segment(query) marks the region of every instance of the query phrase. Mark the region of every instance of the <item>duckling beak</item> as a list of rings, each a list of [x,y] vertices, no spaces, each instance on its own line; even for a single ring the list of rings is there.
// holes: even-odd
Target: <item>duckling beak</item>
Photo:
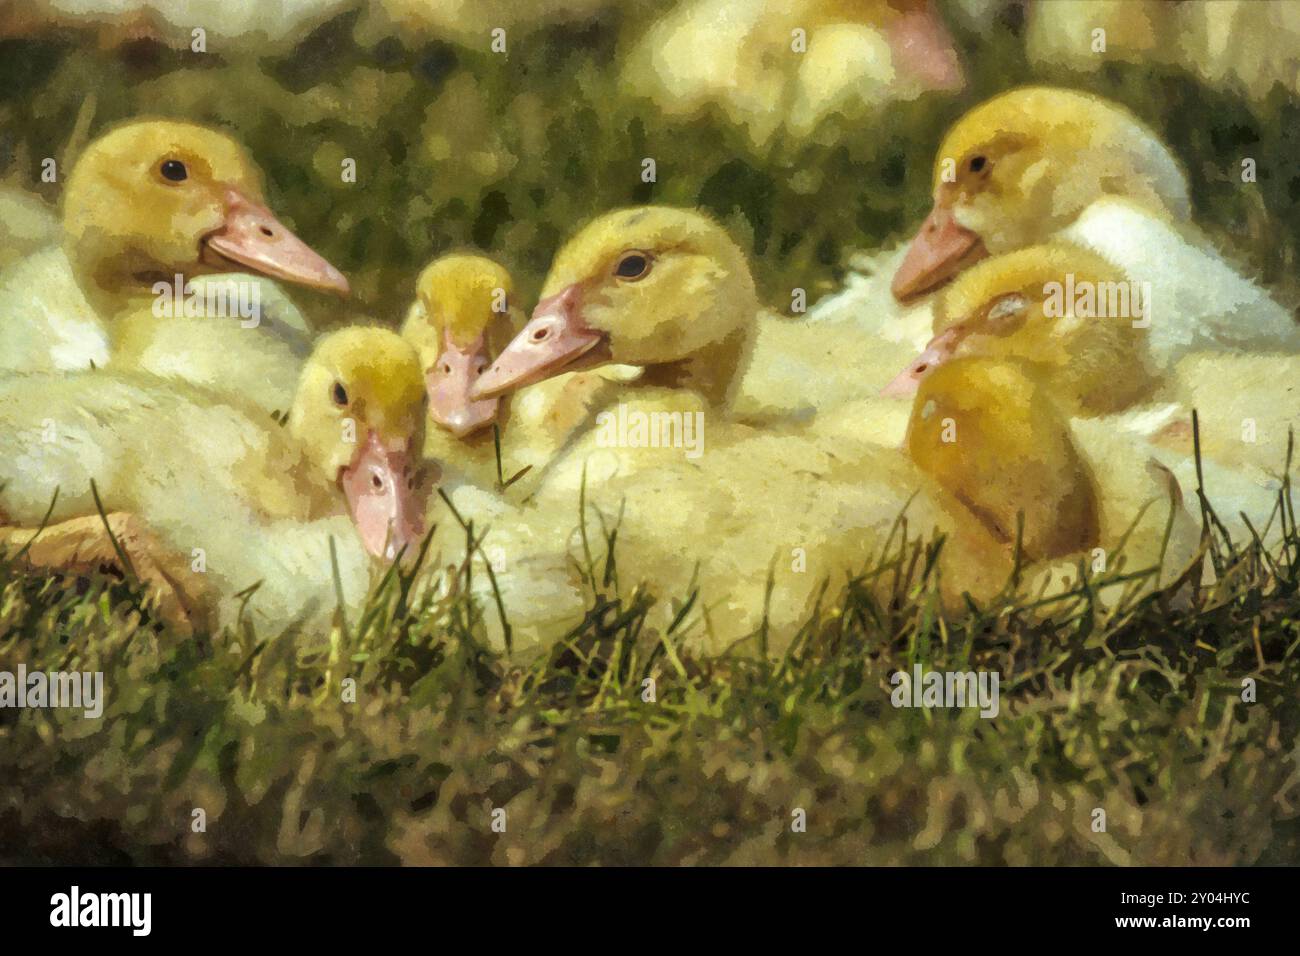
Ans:
[[[462,439],[492,423],[497,418],[499,399],[495,397],[478,401],[471,399],[471,390],[489,362],[485,336],[481,336],[467,348],[458,347],[445,335],[443,350],[435,365],[426,371],[426,384],[429,401],[429,415],[436,424]]]
[[[413,555],[424,532],[423,521],[429,486],[422,481],[415,467],[417,456],[412,455],[407,443],[396,447],[385,445],[372,430],[365,444],[361,445],[351,464],[342,470],[340,480],[348,504],[350,515],[368,552],[375,557],[388,561]]]
[[[881,390],[881,396],[898,398],[910,396],[916,392],[922,379],[937,367],[950,359],[955,353],[957,347],[966,335],[966,331],[961,325],[951,327],[932,339],[924,350],[901,372]]]
[[[580,288],[573,284],[562,292],[540,301],[529,322],[498,356],[494,364],[475,383],[470,392],[470,399],[483,400],[538,382],[562,373],[606,364],[612,361],[605,334],[591,329],[583,322],[579,305]]]
[[[345,298],[350,292],[349,284],[341,273],[283,225],[270,210],[233,188],[227,188],[225,195],[226,214],[222,226],[204,237],[201,243],[201,259],[216,268],[230,269],[230,264],[278,279],[336,293]]]
[[[914,238],[891,283],[891,290],[896,300],[902,302],[942,284],[970,264],[987,254],[979,235],[957,223],[949,202],[937,198],[935,204]]]
[[[927,1],[919,5],[903,11],[900,16],[886,27],[885,32],[895,64],[902,67],[924,90],[957,91],[964,87],[964,76],[952,38],[942,21]]]

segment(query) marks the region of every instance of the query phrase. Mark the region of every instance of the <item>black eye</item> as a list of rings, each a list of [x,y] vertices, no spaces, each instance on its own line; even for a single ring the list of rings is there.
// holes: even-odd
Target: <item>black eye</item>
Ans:
[[[341,383],[336,381],[332,387],[331,396],[335,404],[342,407],[348,405],[348,394],[345,388]]]
[[[181,182],[187,179],[187,170],[183,162],[172,159],[161,162],[160,171],[164,178],[173,182]]]
[[[626,279],[637,279],[642,277],[647,273],[650,263],[648,257],[639,253],[628,253],[618,263],[615,272],[618,277]]]
[[[972,158],[969,163],[969,167],[971,171],[977,173],[983,170],[987,163],[986,156],[980,155]]]

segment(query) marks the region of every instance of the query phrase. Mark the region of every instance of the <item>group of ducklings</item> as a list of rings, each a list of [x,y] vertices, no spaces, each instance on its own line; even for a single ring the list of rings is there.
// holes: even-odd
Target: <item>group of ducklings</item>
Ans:
[[[1021,88],[970,110],[948,133],[935,158],[933,208],[908,246],[887,251],[807,315],[783,317],[762,309],[745,253],[719,224],[697,210],[652,206],[615,210],[584,226],[558,251],[531,317],[522,316],[507,269],[480,254],[444,255],[422,271],[402,331],[360,324],[319,337],[269,279],[347,295],[347,280],[285,227],[266,206],[258,168],[229,136],[194,124],[144,119],[114,129],[86,148],[66,184],[62,244],[16,262],[0,278],[0,544],[38,566],[79,574],[127,559],[179,626],[225,628],[247,613],[264,626],[305,629],[364,599],[375,566],[415,552],[434,526],[433,560],[464,537],[431,491],[435,483],[481,529],[518,648],[553,642],[583,614],[582,557],[606,546],[596,528],[617,525],[619,577],[674,597],[700,591],[691,639],[717,652],[763,629],[773,643],[788,640],[820,595],[912,535],[945,534],[938,570],[944,598],[994,595],[1018,567],[1045,588],[1117,562],[1180,572],[1200,548],[1200,525],[1186,505],[1196,479],[1189,414],[1200,409],[1203,477],[1232,528],[1267,528],[1295,403],[1297,326],[1289,313],[1230,265],[1193,226],[1186,181],[1174,156],[1152,131],[1119,105],[1068,89]],[[230,273],[265,299],[260,320],[158,313],[158,283],[178,278],[198,289]],[[608,440],[617,416],[702,425],[699,454],[686,454],[679,441]]]

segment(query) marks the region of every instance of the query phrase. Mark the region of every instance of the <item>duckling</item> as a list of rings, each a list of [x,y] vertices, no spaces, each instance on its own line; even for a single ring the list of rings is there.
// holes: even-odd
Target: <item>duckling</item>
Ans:
[[[491,427],[505,418],[500,398],[470,401],[469,389],[513,334],[512,283],[508,270],[486,257],[471,255],[448,255],[435,260],[422,271],[416,282],[417,295],[401,328],[401,335],[416,348],[425,375],[431,423],[426,440],[426,453],[435,458],[455,444],[461,452],[460,461],[472,465],[480,484],[486,481],[494,463]]]
[[[423,270],[417,282],[417,298],[409,310],[400,334],[417,348],[428,391],[430,426],[425,443],[425,457],[443,464],[443,490],[459,517],[472,523],[484,542],[478,558],[489,560],[495,580],[479,572],[471,584],[477,598],[489,609],[500,594],[511,628],[510,647],[516,655],[526,656],[551,645],[579,622],[586,610],[586,591],[563,545],[569,513],[559,522],[555,512],[523,505],[534,487],[532,477],[555,454],[571,431],[585,423],[590,404],[606,386],[606,380],[586,373],[563,373],[528,390],[524,395],[476,400],[469,398],[470,387],[523,321],[512,302],[513,282],[505,267],[481,255],[453,254],[436,259]],[[430,550],[436,561],[441,550],[460,559],[461,527],[440,501],[434,501],[427,519],[438,527]],[[506,651],[506,635],[498,617],[490,613],[484,617],[489,645],[499,652]],[[500,440],[502,472],[499,477],[496,444]],[[509,496],[498,486],[501,479],[509,481]]]
[[[1154,0],[1126,0],[1118,4],[1111,0],[1073,0],[1067,3],[1034,3],[1027,6],[1025,46],[1029,59],[1037,65],[1064,66],[1073,70],[1094,72],[1117,60],[1149,67],[1159,63],[1173,63],[1181,51],[1177,5]],[[1104,30],[1105,50],[1101,56],[1094,47],[1095,30]]]
[[[784,132],[790,139],[807,139],[823,121],[838,114],[860,120],[892,101],[913,99],[925,92],[959,90],[965,81],[950,34],[928,0],[904,3],[807,0],[777,3],[772,0],[692,0],[667,13],[638,40],[628,58],[623,77],[630,88],[653,99],[668,115],[689,117],[715,106],[742,132],[755,152],[768,149]]]
[[[1124,279],[1118,269],[1090,251],[1059,240],[987,259],[969,268],[938,294],[932,343],[885,390],[894,395],[912,395],[920,382],[951,359],[965,357],[1018,362],[1026,374],[1049,382],[1053,402],[1070,418],[1076,441],[1107,477],[1122,472],[1129,461],[1156,462],[1188,490],[1196,488],[1198,472],[1192,443],[1191,412],[1200,407],[1202,471],[1234,530],[1245,531],[1238,514],[1245,513],[1260,528],[1266,521],[1280,486],[1268,473],[1281,465],[1285,456],[1286,420],[1297,411],[1294,392],[1282,385],[1295,363],[1288,357],[1193,353],[1168,372],[1157,374],[1149,357],[1148,329],[1140,302],[1123,306]],[[1249,446],[1242,446],[1241,421],[1250,420]],[[1250,388],[1250,381],[1268,382],[1264,388]],[[1136,482],[1146,485],[1147,477],[1139,472]]]
[[[1191,226],[1187,183],[1174,156],[1156,135],[1125,109],[1095,96],[1061,89],[1034,86],[1002,94],[968,112],[949,132],[939,150],[935,166],[934,206],[893,277],[892,290],[903,301],[938,286],[978,259],[1057,237],[1088,247],[1124,271],[1129,280],[1149,284],[1152,307],[1150,339],[1153,356],[1160,367],[1168,367],[1182,355],[1197,349],[1293,349],[1300,345],[1300,332],[1289,314],[1262,290],[1236,272]]]
[[[240,270],[344,294],[349,288],[343,276],[282,225],[264,204],[260,174],[242,148],[225,134],[193,124],[166,120],[137,120],[115,128],[85,148],[69,176],[63,202],[63,250],[40,253],[32,263],[18,263],[0,285],[0,335],[5,339],[4,368],[14,371],[46,371],[104,366],[111,359],[162,375],[238,389],[264,408],[285,410],[292,399],[294,384],[311,336],[300,317],[281,299],[260,310],[263,285],[247,276],[230,277],[235,284],[190,287],[190,278]],[[217,315],[204,315],[211,302]]]
[[[135,551],[131,563],[154,574],[149,583],[172,588],[196,627],[230,627],[240,619],[243,594],[257,585],[247,604],[255,623],[279,629],[298,624],[327,622],[337,604],[331,565],[331,539],[345,601],[354,610],[367,591],[371,559],[389,561],[413,551],[422,534],[429,473],[419,466],[426,410],[421,371],[414,349],[394,333],[376,328],[350,328],[323,337],[304,366],[286,422],[277,423],[240,397],[125,369],[103,369],[62,375],[20,374],[0,380],[0,518],[22,528],[27,557],[53,568],[82,572],[112,561],[115,548],[102,528],[101,511]],[[42,520],[54,522],[31,541]],[[11,527],[4,540],[19,541]]]
[[[977,519],[1004,547],[1018,543],[1030,577],[1042,591],[1069,583],[1071,563],[1082,557],[1099,570],[1121,558],[1128,569],[1157,568],[1165,581],[1182,570],[1196,555],[1200,531],[1184,504],[1181,487],[1167,468],[1140,453],[1142,447],[1100,420],[1069,420],[1057,401],[1049,369],[1020,362],[978,357],[961,357],[941,365],[920,380],[907,437],[908,453],[938,489],[949,509]],[[1102,594],[1103,603],[1114,602],[1116,595]]]
[[[1247,96],[1257,108],[1266,107],[1269,95],[1278,85],[1293,95],[1300,94],[1300,76],[1295,53],[1300,32],[1300,11],[1291,3],[1261,3],[1227,0],[1223,2],[1179,5],[1175,13],[1180,39],[1177,45],[1182,65],[1212,87],[1237,91]]]

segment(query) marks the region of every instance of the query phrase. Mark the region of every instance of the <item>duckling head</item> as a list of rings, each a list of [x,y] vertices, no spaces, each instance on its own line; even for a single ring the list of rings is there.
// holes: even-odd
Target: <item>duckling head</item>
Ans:
[[[463,439],[498,420],[500,398],[470,399],[471,388],[515,332],[514,311],[509,303],[514,289],[509,271],[492,260],[478,255],[453,254],[439,258],[427,266],[417,279],[417,297],[402,328],[402,335],[417,348],[425,376],[429,402],[429,416],[436,425]]]
[[[418,543],[430,480],[437,477],[419,467],[424,436],[425,394],[421,367],[415,348],[397,334],[381,328],[352,327],[322,337],[303,369],[287,424],[312,468],[340,489],[363,542],[374,556],[390,560]]]
[[[669,366],[710,356],[718,392],[725,391],[746,353],[745,347],[757,307],[756,291],[744,254],[723,228],[706,216],[693,210],[653,206],[617,210],[597,218],[569,241],[557,255],[531,319],[474,386],[473,395],[480,398],[500,394],[569,371],[613,363],[642,367]]]
[[[979,358],[963,358],[944,365],[922,381],[914,403],[905,444],[910,458],[950,497],[950,508],[972,519],[995,541],[1006,547],[1016,544],[1018,519],[1024,517],[1020,540],[1023,556],[1030,560],[1058,557],[1094,546],[1100,534],[1099,504],[1089,469],[1074,443],[1068,423],[1032,371],[1019,363]]]
[[[1072,222],[1092,202],[1104,195],[1125,196],[1176,219],[1191,213],[1186,180],[1177,162],[1159,137],[1122,106],[1088,94],[1058,88],[1034,87],[1006,92],[972,109],[951,128],[937,154],[933,182],[933,207],[910,246],[890,285],[894,295],[901,302],[934,288],[987,254],[998,254],[1038,242]]]
[[[966,356],[1018,361],[1032,367],[1069,414],[1089,415],[1116,411],[1135,401],[1155,386],[1145,337],[1150,307],[1143,291],[1103,258],[1084,248],[1060,241],[1029,247],[985,260],[969,268],[942,292],[935,309],[934,339],[882,392],[895,397],[914,394],[922,380],[952,358]]]
[[[89,145],[70,173],[64,200],[64,222],[67,250],[88,297],[112,307],[115,300],[159,279],[170,282],[174,276],[217,272],[248,271],[345,295],[350,291],[346,278],[283,225],[264,204],[261,174],[241,146],[225,134],[195,124],[163,120],[139,120],[117,127]]]

